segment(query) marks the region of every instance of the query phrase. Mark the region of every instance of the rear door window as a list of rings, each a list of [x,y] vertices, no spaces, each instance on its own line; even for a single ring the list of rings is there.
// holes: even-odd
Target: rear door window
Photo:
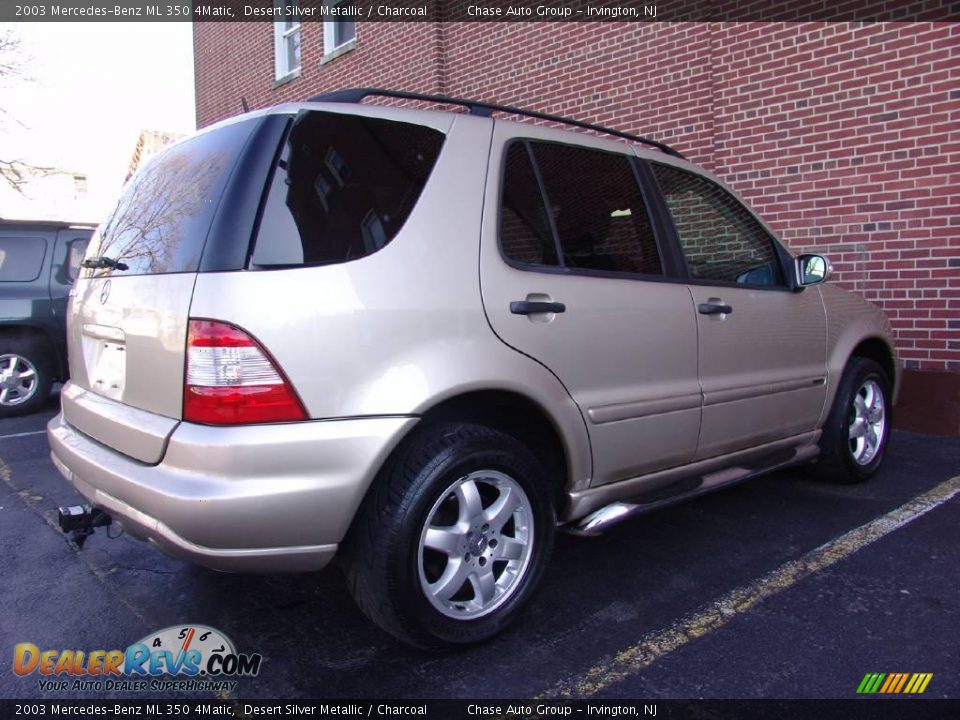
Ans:
[[[292,128],[276,168],[267,197],[251,262],[258,267],[316,265],[348,262],[375,253],[395,238],[414,208],[433,169],[444,140],[443,133],[424,126],[375,118],[315,111],[302,114]]]
[[[657,276],[664,273],[654,233],[630,158],[617,154],[564,144],[540,142],[516,142],[507,150],[501,216],[500,239],[504,256],[515,263],[546,266],[557,265],[567,270]]]
[[[557,246],[551,230],[542,195],[525,143],[515,142],[509,148],[506,159],[500,221],[500,240],[504,256],[516,263],[552,266],[558,265]]]
[[[230,124],[205,132],[165,150],[141,169],[127,185],[114,211],[100,228],[95,240],[89,247],[88,256],[104,256],[128,265],[123,275],[197,272],[213,217],[237,159],[259,118]]]
[[[43,264],[47,242],[41,237],[0,237],[0,282],[29,282],[35,280],[39,277]]]

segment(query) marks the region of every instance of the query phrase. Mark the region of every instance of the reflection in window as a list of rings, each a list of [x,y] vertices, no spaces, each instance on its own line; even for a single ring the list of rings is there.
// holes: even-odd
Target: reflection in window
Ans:
[[[363,257],[383,248],[397,235],[417,202],[438,157],[444,134],[420,125],[334,113],[311,112],[299,117],[290,133],[268,195],[252,259],[255,266],[339,263]]]
[[[621,155],[555,143],[537,142],[514,142],[508,151],[505,167],[500,224],[500,241],[504,255],[513,261],[536,265],[561,265],[565,268],[659,276],[663,272],[655,237],[630,160]],[[527,146],[532,152],[550,209],[548,214]],[[557,259],[558,243],[563,256]]]
[[[324,212],[328,212],[329,208],[328,198],[332,190],[332,186],[323,175],[322,173],[318,173],[314,181],[314,187],[319,201],[322,207]]]
[[[343,158],[334,147],[329,147],[325,157],[325,162],[336,182],[342,187],[346,184],[350,177],[350,169]]]
[[[236,158],[259,119],[251,119],[219,128],[170,147],[151,159],[127,184],[115,210],[100,229],[96,248],[91,250],[91,255],[103,255],[129,265],[124,275],[184,272],[193,272],[197,270],[215,210]]]
[[[366,251],[370,254],[382,248],[387,242],[386,234],[380,219],[372,209],[364,218],[361,224],[361,231],[363,238]]]
[[[525,145],[520,142],[513,142],[508,151],[504,173],[500,223],[500,242],[505,257],[516,262],[539,265],[558,265],[556,246],[535,174]]]
[[[699,175],[654,162],[653,168],[674,222],[691,276],[700,279],[754,285],[779,285],[783,283],[779,261],[771,238],[764,228],[738,200],[717,184]]]

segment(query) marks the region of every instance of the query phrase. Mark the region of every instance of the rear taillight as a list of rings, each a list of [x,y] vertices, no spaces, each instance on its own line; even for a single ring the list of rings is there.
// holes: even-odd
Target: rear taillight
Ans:
[[[189,323],[184,391],[183,417],[185,421],[216,425],[251,424],[307,420],[307,415],[298,397],[278,366],[256,340],[238,327],[219,321],[192,319]]]

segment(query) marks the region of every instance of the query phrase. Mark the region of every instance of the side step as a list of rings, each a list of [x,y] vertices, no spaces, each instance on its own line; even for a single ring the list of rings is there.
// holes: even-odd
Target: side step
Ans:
[[[778,451],[761,460],[730,467],[700,476],[689,477],[640,495],[636,495],[609,504],[561,528],[570,534],[589,537],[600,535],[612,526],[638,514],[645,513],[780,469],[815,458],[820,450],[815,446],[809,446],[791,451]]]

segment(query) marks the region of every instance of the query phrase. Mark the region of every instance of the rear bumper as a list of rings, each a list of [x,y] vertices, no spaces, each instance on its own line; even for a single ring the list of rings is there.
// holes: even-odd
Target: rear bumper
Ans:
[[[223,428],[216,428],[182,423],[173,431],[160,464],[148,465],[117,452],[80,432],[59,415],[47,425],[52,459],[58,469],[90,503],[109,513],[130,534],[153,543],[168,553],[218,570],[260,572],[308,571],[320,569],[332,559],[351,522],[375,473],[398,441],[417,420],[409,417],[374,418]]]

